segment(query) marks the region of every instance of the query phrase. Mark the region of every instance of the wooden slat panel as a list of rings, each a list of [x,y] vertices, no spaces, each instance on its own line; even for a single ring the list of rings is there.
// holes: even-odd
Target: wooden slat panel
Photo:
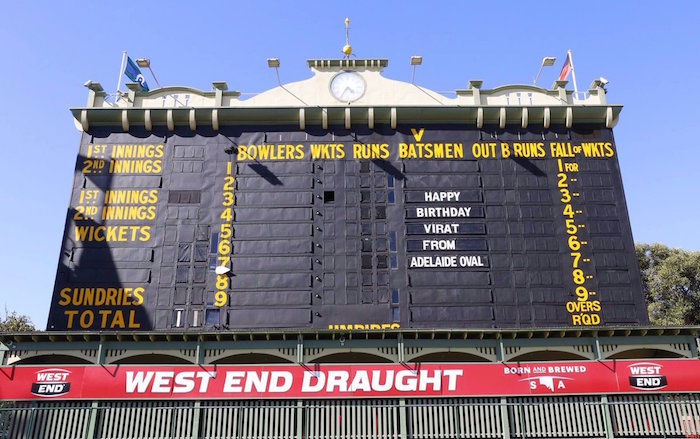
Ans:
[[[351,400],[349,401],[305,401],[304,406],[305,420],[296,420],[296,422],[303,422],[307,427],[307,435],[309,439],[355,438],[360,439],[380,438],[385,439],[397,437],[397,403],[393,401]],[[291,428],[285,433],[294,438],[293,431],[294,422],[289,422]],[[296,412],[290,407],[290,415]]]

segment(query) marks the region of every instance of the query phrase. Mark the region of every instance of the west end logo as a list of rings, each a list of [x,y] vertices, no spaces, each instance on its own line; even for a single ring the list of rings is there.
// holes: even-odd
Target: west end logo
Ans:
[[[32,383],[31,392],[34,395],[42,397],[57,397],[68,393],[70,389],[69,377],[71,372],[67,370],[55,368],[45,369],[36,372],[36,381]]]
[[[629,383],[631,387],[641,390],[655,390],[663,388],[667,386],[667,377],[661,374],[661,370],[662,366],[658,364],[649,362],[641,362],[629,365],[628,368],[630,372]]]

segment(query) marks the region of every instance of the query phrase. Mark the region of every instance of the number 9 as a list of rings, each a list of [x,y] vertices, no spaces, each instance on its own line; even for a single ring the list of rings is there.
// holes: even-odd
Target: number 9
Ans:
[[[215,296],[214,305],[218,307],[222,307],[226,304],[227,300],[227,296],[225,292],[223,291],[216,291]]]

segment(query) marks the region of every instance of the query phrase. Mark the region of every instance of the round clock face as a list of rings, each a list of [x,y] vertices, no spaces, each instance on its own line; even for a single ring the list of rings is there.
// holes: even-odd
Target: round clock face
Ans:
[[[338,74],[331,79],[330,88],[331,92],[335,98],[343,102],[351,102],[356,100],[363,96],[366,86],[364,79],[356,72],[345,71]]]

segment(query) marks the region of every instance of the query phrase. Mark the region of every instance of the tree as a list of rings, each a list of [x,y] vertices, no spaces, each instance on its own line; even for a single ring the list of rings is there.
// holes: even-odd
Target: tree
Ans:
[[[36,331],[36,329],[28,316],[19,314],[15,311],[9,312],[5,310],[5,316],[4,320],[0,315],[0,332],[25,332]]]
[[[647,304],[651,323],[657,325],[695,325],[700,324],[700,252],[693,252],[669,248],[661,244],[655,243],[650,245],[641,243],[635,246],[642,279],[642,287]]]

